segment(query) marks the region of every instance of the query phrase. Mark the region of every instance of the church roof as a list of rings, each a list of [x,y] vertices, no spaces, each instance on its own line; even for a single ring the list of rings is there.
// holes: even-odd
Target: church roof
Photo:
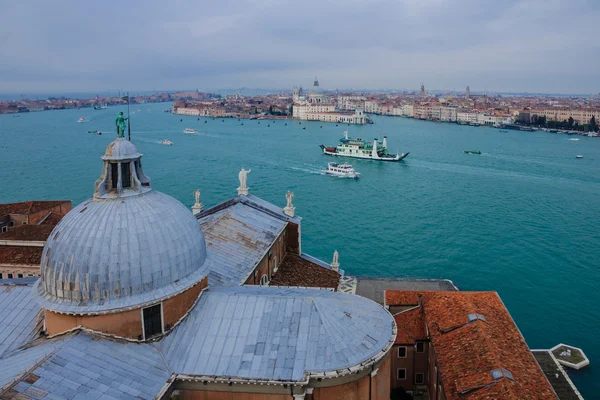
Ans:
[[[357,296],[317,289],[253,286],[211,288],[205,292],[187,318],[173,333],[160,342],[159,347],[177,374],[233,377],[247,379],[286,381],[302,381],[310,374],[324,374],[328,377],[351,373],[356,369],[363,369],[385,354],[395,339],[395,327],[393,319],[387,311],[370,300]]]
[[[241,285],[248,279],[249,275],[266,254],[275,239],[283,230],[288,222],[300,223],[301,217],[290,217],[283,213],[282,209],[255,196],[238,196],[203,212],[198,219],[206,240],[207,254],[206,264],[211,271],[209,275],[209,282],[211,286],[226,285]]]
[[[27,343],[36,338],[41,328],[42,320],[42,316],[40,312],[40,307],[35,301],[32,295],[32,285],[23,285],[7,284],[1,283],[0,288],[0,326],[0,357],[4,354],[9,352]]]
[[[154,344],[134,343],[81,332],[52,339],[39,339],[16,350],[0,355],[0,393],[37,393],[42,398],[70,397],[98,398],[103,394],[116,398],[128,395],[141,398],[155,398],[172,376],[197,376],[206,379],[216,378],[284,382],[304,381],[309,377],[331,378],[363,370],[383,358],[393,343],[396,334],[393,319],[386,310],[366,298],[326,290],[255,286],[239,286],[207,289],[184,320],[166,337]]]
[[[53,399],[151,399],[156,397],[167,382],[171,374],[161,355],[152,345],[131,343],[125,341],[113,340],[83,333],[76,333],[57,339],[38,342],[31,347],[0,359],[0,394],[3,390],[18,398]]]

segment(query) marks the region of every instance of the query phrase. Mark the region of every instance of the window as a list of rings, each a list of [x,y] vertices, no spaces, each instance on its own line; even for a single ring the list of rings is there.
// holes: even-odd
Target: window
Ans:
[[[116,189],[117,188],[118,178],[118,164],[110,164],[111,166],[111,187],[112,189]]]
[[[23,221],[22,224],[25,225],[28,223],[25,221]]]
[[[23,278],[23,274],[17,274],[18,279],[19,278]]]
[[[406,378],[406,369],[398,369],[397,372],[397,380],[405,380]]]
[[[424,382],[424,374],[422,373],[416,373],[415,378],[415,384],[423,384]]]
[[[122,187],[125,188],[130,188],[131,186],[131,182],[130,163],[128,162],[121,164],[122,174]]]
[[[147,308],[142,309],[143,318],[144,338],[148,339],[163,332],[162,327],[162,304],[158,304]]]
[[[0,279],[3,279],[3,275],[4,274],[0,273]]]
[[[8,228],[7,226],[3,226],[2,228],[2,232],[7,232]]]
[[[260,280],[260,285],[266,286],[268,283],[268,278],[266,274],[264,276],[263,274]]]
[[[12,273],[8,273],[8,279],[13,279],[13,274]]]
[[[422,342],[417,342],[416,345],[416,352],[419,353],[423,353],[424,351],[424,343]]]
[[[398,358],[406,358],[407,354],[407,348],[405,346],[401,346],[399,347],[398,348]]]

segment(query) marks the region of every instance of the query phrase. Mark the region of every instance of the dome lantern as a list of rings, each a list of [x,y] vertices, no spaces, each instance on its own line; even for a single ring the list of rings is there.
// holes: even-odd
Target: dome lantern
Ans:
[[[110,143],[106,150],[105,154],[101,158],[104,162],[102,172],[100,177],[95,183],[94,198],[110,198],[131,196],[146,193],[152,190],[150,184],[150,180],[143,172],[141,161],[142,154],[138,152],[136,146],[131,142],[123,138],[118,138]]]

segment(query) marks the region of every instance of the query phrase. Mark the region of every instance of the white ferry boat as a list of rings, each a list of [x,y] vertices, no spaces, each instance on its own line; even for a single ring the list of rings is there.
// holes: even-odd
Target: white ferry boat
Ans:
[[[198,132],[197,130],[190,128],[186,128],[185,130],[184,128],[184,133],[187,134],[197,134]]]
[[[353,178],[358,178],[360,175],[360,173],[356,172],[352,166],[347,163],[339,164],[332,162],[330,162],[325,172],[327,174],[340,177]]]
[[[163,145],[173,145],[173,142],[170,141],[166,139],[165,139],[160,143]]]
[[[388,153],[387,144],[387,137],[383,136],[383,143],[378,147],[378,140],[374,139],[372,143],[364,141],[362,138],[349,138],[347,130],[344,133],[344,138],[340,139],[340,143],[335,147],[327,147],[321,144],[320,146],[324,154],[334,156],[340,156],[385,161],[399,161],[405,158],[410,153],[394,154]]]

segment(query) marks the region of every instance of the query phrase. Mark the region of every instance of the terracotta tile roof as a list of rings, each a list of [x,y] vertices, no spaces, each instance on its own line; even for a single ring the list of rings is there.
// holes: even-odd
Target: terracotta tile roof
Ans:
[[[53,225],[51,226],[57,225],[60,220],[62,219],[63,215],[53,212],[52,212],[42,220],[39,225]]]
[[[288,253],[284,258],[276,273],[272,277],[270,286],[289,286],[312,287],[337,288],[339,283],[340,275],[339,273],[307,260],[295,254]]]
[[[67,200],[62,201],[32,201],[20,202],[12,203],[0,204],[0,216],[12,214],[28,215],[43,210],[48,209],[66,202],[70,202]]]
[[[25,265],[40,265],[43,247],[22,246],[0,246],[0,264]]]
[[[17,225],[9,230],[8,232],[0,233],[0,240],[8,240],[41,241],[46,241],[54,227],[54,225]]]
[[[422,314],[428,327],[445,393],[447,399],[553,399],[557,398],[500,298],[495,292],[446,292],[386,291],[386,305],[414,305],[418,300],[418,293],[422,294]],[[419,315],[415,310],[405,316],[395,315],[399,334],[403,329],[407,335],[418,333],[414,325],[417,319],[410,319],[410,314]],[[497,369],[503,369],[511,372],[513,379],[503,376],[494,380],[490,372]],[[469,314],[478,314],[486,320],[477,319],[469,322]],[[407,321],[406,328],[400,325]]]
[[[398,328],[395,344],[413,344],[418,340],[428,340],[426,329],[425,315],[422,307],[415,307],[394,315],[395,320]]]

